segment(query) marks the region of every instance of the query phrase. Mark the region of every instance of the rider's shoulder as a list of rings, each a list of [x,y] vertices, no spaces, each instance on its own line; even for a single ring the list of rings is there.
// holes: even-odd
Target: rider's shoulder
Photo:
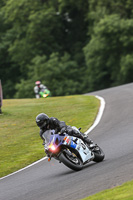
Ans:
[[[53,127],[53,124],[55,126],[59,126],[60,122],[57,118],[53,117],[52,117],[50,118],[49,119],[49,125],[50,123]]]
[[[58,119],[54,117],[50,117],[49,120],[50,121],[52,122],[59,121]]]
[[[38,87],[39,86],[34,86],[34,89],[37,89]]]
[[[45,88],[47,87],[43,84],[40,84],[40,88]]]

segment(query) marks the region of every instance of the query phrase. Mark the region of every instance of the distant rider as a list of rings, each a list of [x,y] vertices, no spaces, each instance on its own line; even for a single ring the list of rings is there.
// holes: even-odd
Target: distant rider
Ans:
[[[43,92],[46,88],[47,90],[47,87],[45,85],[41,84],[41,81],[37,81],[36,80],[34,89],[35,95],[36,98],[40,98],[40,96],[39,92]]]
[[[73,128],[75,127],[67,126],[64,121],[60,121],[56,118],[52,117],[50,118],[44,113],[39,113],[41,114],[37,115],[36,119],[36,123],[37,125],[40,129],[40,137],[44,140],[42,137],[42,135],[45,131],[50,130],[55,130],[55,134],[57,134],[59,131],[62,135],[62,133],[66,132],[68,135],[77,137],[81,139],[86,143],[89,145],[94,143],[93,142],[92,140],[88,138],[88,136],[82,133],[77,129]]]

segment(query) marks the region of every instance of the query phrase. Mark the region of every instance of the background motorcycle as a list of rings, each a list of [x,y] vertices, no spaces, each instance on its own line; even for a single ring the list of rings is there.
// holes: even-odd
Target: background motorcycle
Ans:
[[[47,89],[43,90],[45,91],[40,91],[39,94],[41,98],[44,98],[52,96],[51,95],[50,91]]]
[[[105,156],[103,150],[96,144],[91,145],[91,148],[80,139],[72,136],[70,136],[66,133],[60,134],[54,134],[55,131],[53,130],[47,130],[47,131],[43,133],[42,137],[44,138],[46,142],[44,145],[45,152],[46,152],[49,158],[48,157],[48,161],[50,161],[52,157],[63,163],[68,167],[72,169],[77,171],[82,169],[84,165],[90,162],[90,161],[99,162],[103,161],[103,160]]]

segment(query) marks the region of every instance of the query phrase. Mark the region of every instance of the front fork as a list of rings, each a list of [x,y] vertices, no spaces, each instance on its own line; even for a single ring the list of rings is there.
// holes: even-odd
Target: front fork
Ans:
[[[49,163],[50,162],[52,158],[52,157],[59,161],[61,160],[58,159],[61,153],[62,152],[60,152],[56,154],[45,150],[45,151],[47,155]]]

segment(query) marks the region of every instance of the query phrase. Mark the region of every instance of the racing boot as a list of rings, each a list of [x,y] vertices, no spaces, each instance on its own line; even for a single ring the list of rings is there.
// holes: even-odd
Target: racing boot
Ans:
[[[97,146],[96,145],[90,138],[87,138],[89,137],[85,135],[83,141],[86,142],[90,149],[92,149]]]
[[[83,142],[84,142],[91,148],[92,145],[94,148],[94,144],[92,140],[88,138],[89,137],[81,132],[80,131],[81,128],[77,129],[77,128],[73,126],[74,127],[67,126],[67,132],[68,134],[79,138],[83,140]]]
[[[86,143],[90,145],[91,144],[93,144],[93,141],[89,138],[88,137],[86,134],[83,138],[83,139]]]

